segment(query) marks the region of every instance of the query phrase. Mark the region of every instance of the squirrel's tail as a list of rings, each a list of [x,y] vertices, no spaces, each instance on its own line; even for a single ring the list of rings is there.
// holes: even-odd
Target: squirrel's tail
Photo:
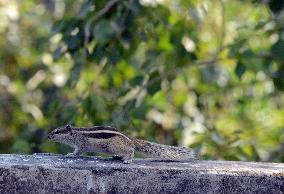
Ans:
[[[133,142],[135,146],[135,151],[136,151],[142,154],[143,156],[158,159],[178,160],[186,160],[195,159],[197,158],[197,154],[195,153],[193,149],[182,147],[171,146],[154,143],[147,141],[133,138]]]

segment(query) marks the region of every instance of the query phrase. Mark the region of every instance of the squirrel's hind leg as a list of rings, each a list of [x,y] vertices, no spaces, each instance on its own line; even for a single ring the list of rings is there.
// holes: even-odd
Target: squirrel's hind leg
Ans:
[[[76,147],[75,147],[73,152],[71,153],[66,154],[65,156],[72,157],[80,156],[83,152],[84,152],[82,148]]]
[[[129,152],[130,153],[128,153],[124,155],[123,155],[122,159],[124,164],[128,164],[133,162],[134,156],[134,150],[131,149]]]

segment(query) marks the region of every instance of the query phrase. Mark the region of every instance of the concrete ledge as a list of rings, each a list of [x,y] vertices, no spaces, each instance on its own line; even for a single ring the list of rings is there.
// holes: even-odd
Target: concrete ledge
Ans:
[[[268,193],[284,193],[284,164],[266,163],[231,162],[221,161],[200,161],[178,162],[170,162],[150,160],[136,160],[131,164],[122,164],[120,161],[91,157],[69,158],[59,155],[0,155],[0,193],[77,193],[182,193]]]

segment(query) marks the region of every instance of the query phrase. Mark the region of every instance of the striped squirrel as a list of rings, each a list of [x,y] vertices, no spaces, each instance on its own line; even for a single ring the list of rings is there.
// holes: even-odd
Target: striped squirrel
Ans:
[[[123,160],[123,163],[131,163],[133,160],[135,151],[141,153],[143,156],[153,158],[159,159],[174,160],[186,160],[195,159],[196,156],[193,150],[189,148],[172,146],[165,145],[149,142],[147,141],[129,137],[118,131],[116,128],[108,126],[79,127],[74,127],[70,125],[65,125],[67,126],[57,128],[52,131],[48,134],[48,138],[53,141],[66,144],[74,148],[73,153],[66,154],[69,156],[78,156],[86,152],[95,152],[100,153],[111,154],[113,158],[119,159]]]

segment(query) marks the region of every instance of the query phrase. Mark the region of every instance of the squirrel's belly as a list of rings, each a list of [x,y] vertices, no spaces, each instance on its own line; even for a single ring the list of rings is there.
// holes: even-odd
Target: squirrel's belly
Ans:
[[[92,151],[100,153],[110,154],[119,155],[127,153],[129,153],[130,150],[133,149],[131,144],[124,138],[118,137],[114,137],[110,140],[111,139],[97,139],[93,138],[88,140],[90,145],[91,145],[91,150],[89,151]]]
[[[109,140],[103,139],[90,139],[89,142],[91,146],[90,147],[90,151],[101,153],[110,154],[115,154],[115,153],[111,145]]]

